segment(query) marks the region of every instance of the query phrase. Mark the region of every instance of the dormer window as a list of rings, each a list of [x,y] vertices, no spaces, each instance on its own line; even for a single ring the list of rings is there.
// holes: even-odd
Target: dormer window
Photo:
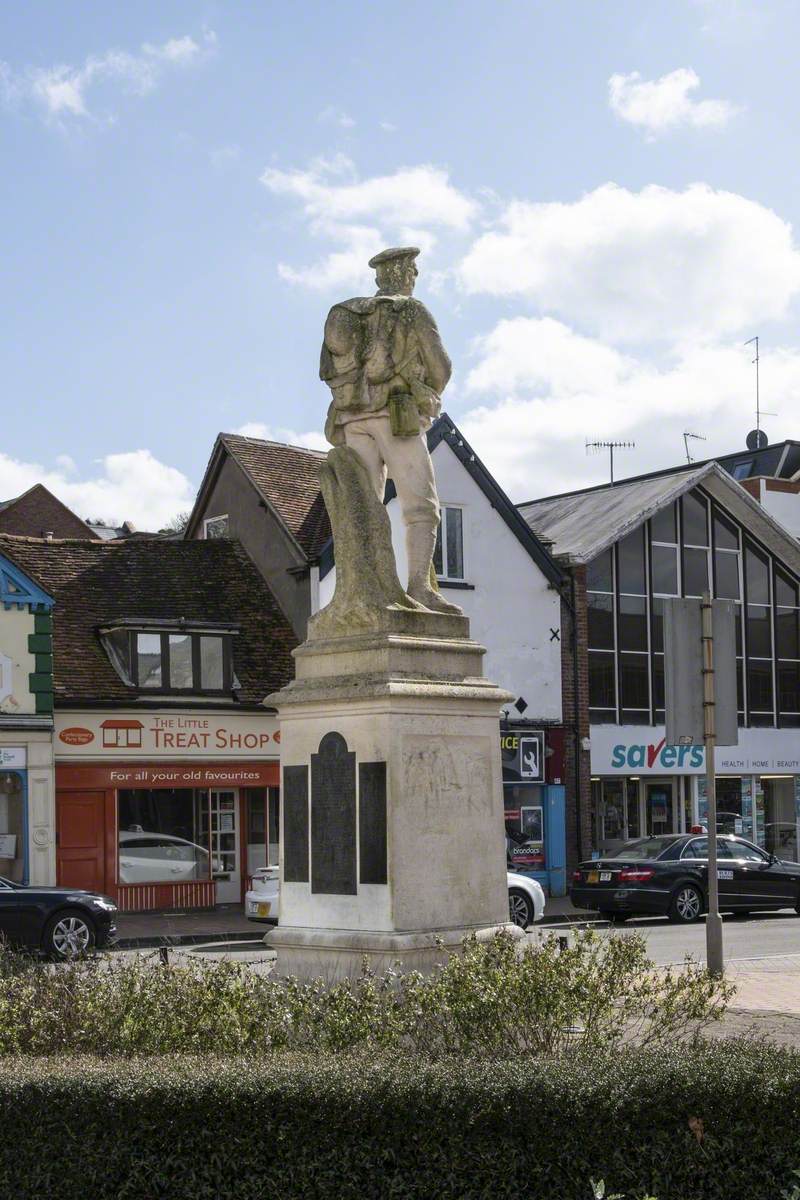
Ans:
[[[236,631],[230,627],[219,628],[207,627],[189,628],[182,624],[171,628],[135,627],[127,625],[101,630],[101,639],[118,674],[130,686],[143,692],[221,694],[230,693],[238,684],[233,673],[232,656],[232,638]]]

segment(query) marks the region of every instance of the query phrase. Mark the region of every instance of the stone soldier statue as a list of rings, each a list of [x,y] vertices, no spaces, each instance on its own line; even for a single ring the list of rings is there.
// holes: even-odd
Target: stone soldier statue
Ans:
[[[365,464],[376,493],[382,503],[387,473],[395,483],[405,526],[409,576],[407,594],[429,609],[449,613],[461,613],[431,586],[431,566],[440,514],[433,469],[425,434],[442,407],[440,396],[451,375],[451,362],[443,346],[434,319],[426,307],[412,295],[418,272],[414,261],[420,251],[414,247],[385,249],[368,262],[376,271],[377,295],[350,299],[333,306],[326,320],[319,375],[333,394],[324,431],[330,444],[350,446]]]

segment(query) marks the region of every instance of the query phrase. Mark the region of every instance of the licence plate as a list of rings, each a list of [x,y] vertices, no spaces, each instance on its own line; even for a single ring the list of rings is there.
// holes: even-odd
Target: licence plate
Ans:
[[[612,875],[611,871],[604,871],[600,873],[600,882],[607,882],[611,881]]]
[[[591,884],[595,884],[599,882],[599,873],[596,871],[590,871],[587,876],[587,883]]]

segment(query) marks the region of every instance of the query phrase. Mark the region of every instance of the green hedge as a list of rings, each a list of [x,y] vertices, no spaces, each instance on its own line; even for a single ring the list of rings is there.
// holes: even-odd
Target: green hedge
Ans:
[[[412,1059],[282,1055],[249,1061],[212,1059],[84,1060],[8,1059],[0,1065],[0,1196],[19,1200],[155,1200],[224,1200],[267,1198],[314,1200],[413,1200],[529,1197],[550,1200],[591,1200],[590,1178],[605,1179],[607,1191],[670,1200],[777,1200],[800,1164],[800,1055],[764,1045],[729,1042],[657,1053],[629,1049],[610,1058],[523,1058],[496,1064],[482,1060],[431,1064]]]

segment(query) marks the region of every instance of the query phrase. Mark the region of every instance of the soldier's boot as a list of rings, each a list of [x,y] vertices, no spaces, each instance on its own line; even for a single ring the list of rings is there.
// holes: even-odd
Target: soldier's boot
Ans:
[[[436,540],[436,528],[423,521],[410,523],[406,527],[406,542],[409,576],[407,594],[432,611],[458,615],[462,615],[462,609],[444,599],[438,590],[431,586],[431,580],[436,580],[432,570],[432,561]]]

